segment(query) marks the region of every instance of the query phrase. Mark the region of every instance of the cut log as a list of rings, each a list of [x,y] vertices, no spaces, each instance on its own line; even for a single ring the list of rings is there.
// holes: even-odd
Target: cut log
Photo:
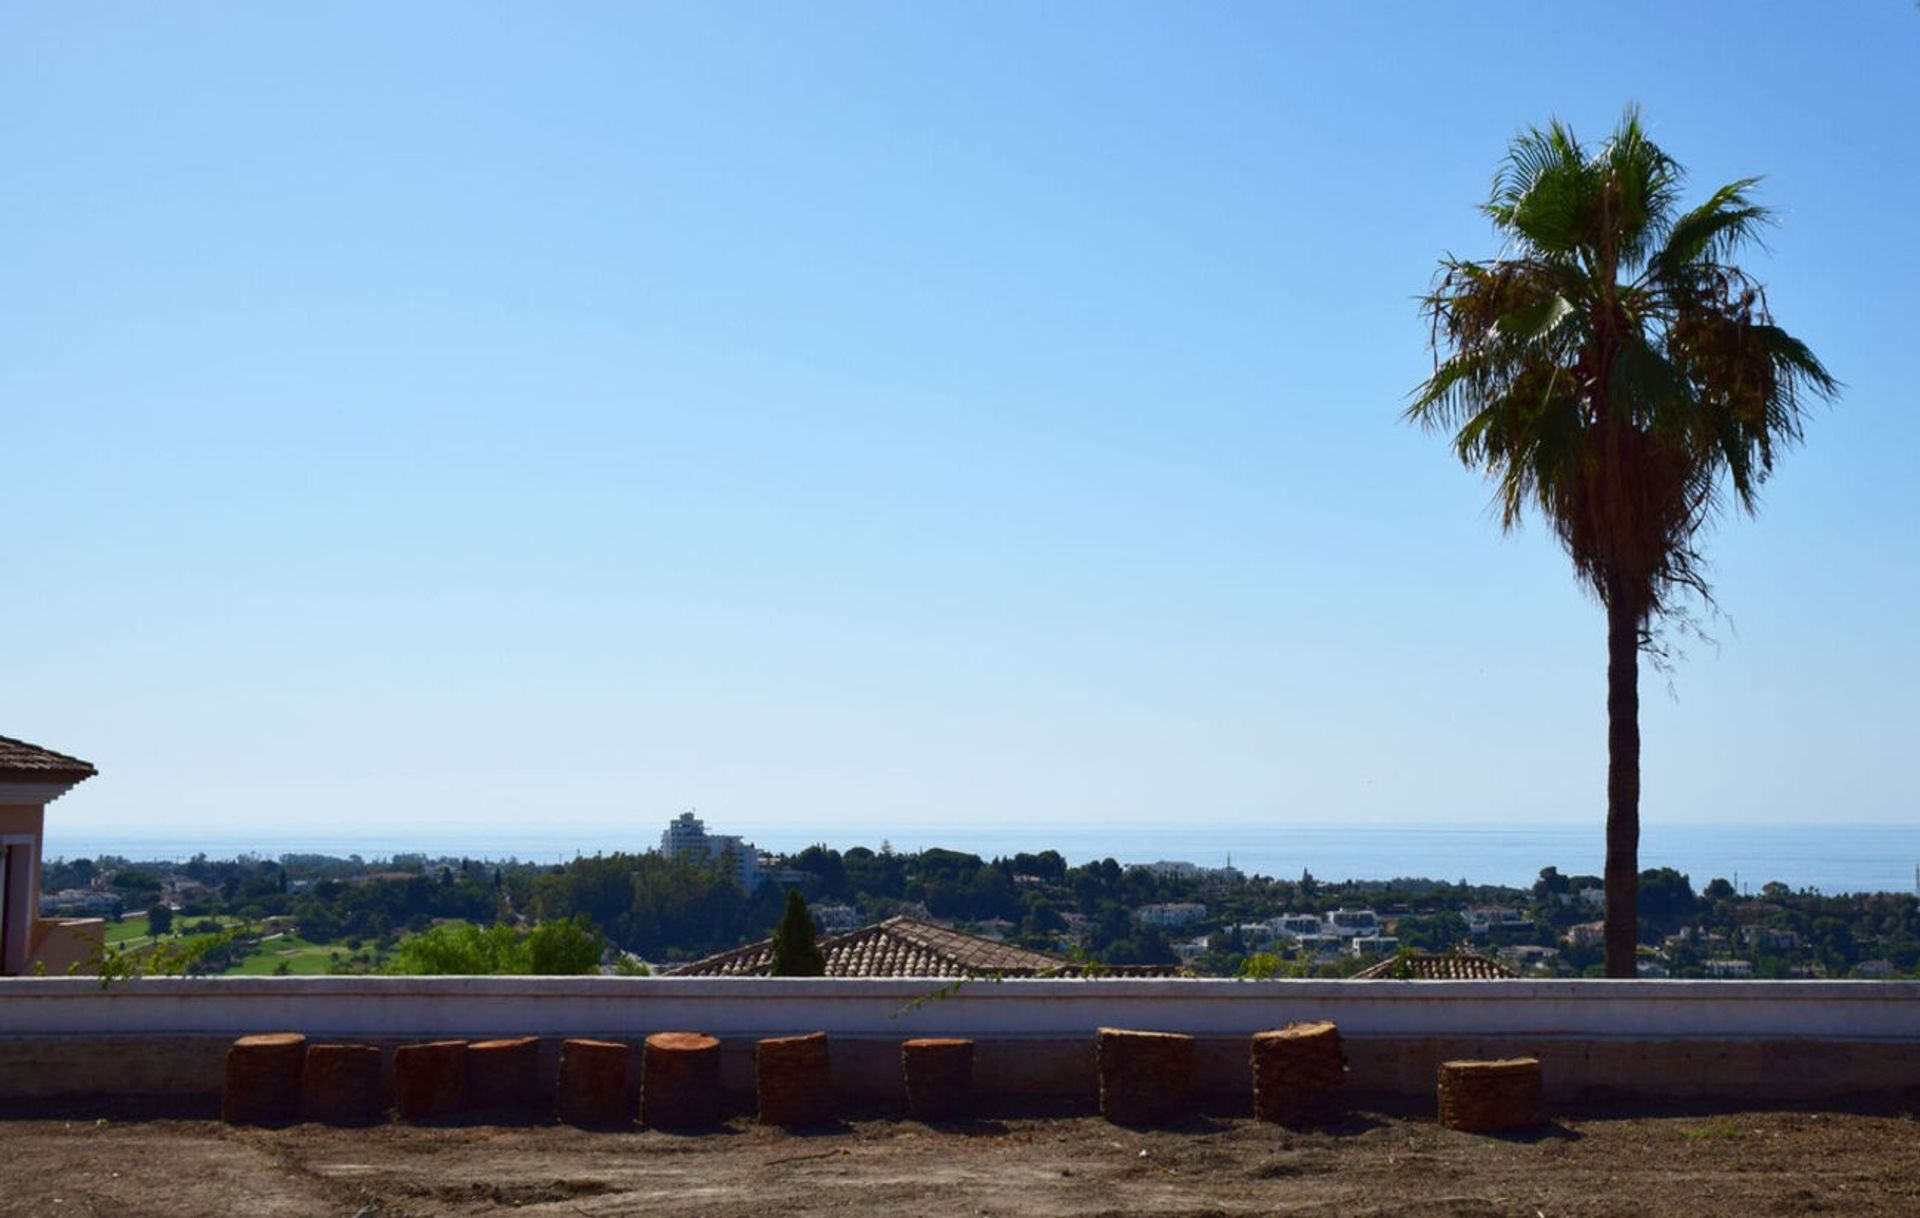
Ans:
[[[1540,1061],[1534,1057],[1502,1060],[1445,1062],[1439,1067],[1438,1092],[1440,1122],[1448,1128],[1471,1132],[1489,1132],[1538,1128],[1546,1123]]]
[[[469,1044],[466,1060],[467,1106],[473,1110],[504,1114],[527,1112],[538,1105],[539,1037],[520,1037],[479,1041]]]
[[[1151,1125],[1177,1120],[1190,1114],[1194,1050],[1193,1037],[1177,1034],[1102,1028],[1096,1033],[1101,1113],[1108,1121],[1125,1125]]]
[[[827,1034],[820,1032],[804,1036],[763,1039],[756,1043],[756,1080],[758,1119],[764,1125],[801,1126],[827,1124],[835,1117],[830,1071]]]
[[[1343,1115],[1346,1060],[1337,1026],[1330,1022],[1291,1023],[1281,1030],[1258,1033],[1252,1038],[1250,1059],[1253,1078],[1255,1115],[1259,1120],[1292,1125],[1322,1123]]]
[[[720,1110],[720,1042],[712,1036],[686,1032],[669,1032],[650,1035],[645,1041],[643,1059],[642,1121],[650,1127],[666,1129],[703,1127],[717,1122]]]
[[[966,1117],[971,1112],[971,1082],[974,1042],[966,1039],[923,1038],[904,1041],[902,1048],[903,1072],[909,1116],[921,1120],[952,1120]]]
[[[301,1079],[307,1047],[306,1037],[295,1032],[243,1036],[231,1044],[226,1059],[222,1106],[223,1119],[233,1124],[268,1124],[294,1121],[299,1113]]]
[[[456,1115],[465,1108],[467,1042],[458,1040],[399,1045],[394,1054],[394,1077],[395,1109],[401,1120],[418,1121],[442,1119]]]
[[[561,1121],[578,1126],[604,1127],[630,1124],[633,1115],[628,1103],[627,1081],[631,1049],[626,1043],[587,1039],[568,1039],[563,1043],[560,1057],[556,1109]]]
[[[360,1044],[313,1044],[306,1052],[300,1089],[302,1113],[305,1120],[331,1124],[362,1124],[377,1121],[387,1108],[387,1099],[381,1084],[381,1052],[376,1046]]]

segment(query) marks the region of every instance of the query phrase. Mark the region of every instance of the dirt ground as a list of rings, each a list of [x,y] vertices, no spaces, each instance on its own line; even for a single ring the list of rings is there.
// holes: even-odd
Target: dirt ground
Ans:
[[[1423,1119],[1360,1114],[1335,1127],[1303,1133],[1243,1120],[1200,1120],[1168,1130],[1126,1130],[1090,1116],[1050,1116],[935,1127],[902,1120],[860,1121],[805,1135],[740,1122],[703,1135],[488,1126],[232,1129],[213,1121],[13,1112],[0,1117],[0,1214],[52,1218],[417,1218],[452,1215],[588,1216],[658,1215],[725,1217],[870,1214],[1010,1218],[1046,1215],[1288,1215],[1577,1216],[1920,1215],[1920,1116],[1910,1106],[1848,1111],[1590,1113],[1565,1117],[1545,1132],[1514,1139],[1453,1133]]]

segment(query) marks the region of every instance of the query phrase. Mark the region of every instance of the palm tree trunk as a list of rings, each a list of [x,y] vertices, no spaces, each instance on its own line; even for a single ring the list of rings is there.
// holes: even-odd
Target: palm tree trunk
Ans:
[[[1605,875],[1605,973],[1608,978],[1633,978],[1636,974],[1636,946],[1640,773],[1637,673],[1639,645],[1639,620],[1631,600],[1617,590],[1607,598],[1608,636],[1608,796]]]

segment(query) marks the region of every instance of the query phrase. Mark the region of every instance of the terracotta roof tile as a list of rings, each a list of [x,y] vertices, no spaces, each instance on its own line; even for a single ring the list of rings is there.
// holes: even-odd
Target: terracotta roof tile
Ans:
[[[1474,952],[1459,952],[1446,954],[1432,954],[1420,953],[1383,960],[1353,975],[1352,980],[1400,979],[1407,980],[1480,980],[1513,978],[1519,975],[1500,961]]]
[[[903,917],[896,918],[820,941],[829,977],[927,977],[1073,975],[1078,972],[1070,962],[1042,953]],[[768,939],[674,968],[669,976],[770,976],[773,944]]]
[[[95,775],[97,771],[91,763],[19,740],[0,736],[0,779],[77,782]]]

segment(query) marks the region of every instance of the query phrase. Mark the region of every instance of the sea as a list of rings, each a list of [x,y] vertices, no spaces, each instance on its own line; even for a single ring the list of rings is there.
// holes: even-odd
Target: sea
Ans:
[[[1601,824],[1536,827],[1442,824],[1191,824],[1095,827],[1043,825],[832,829],[828,827],[748,832],[759,849],[790,853],[817,842],[842,850],[857,846],[910,852],[937,846],[990,858],[1053,849],[1075,864],[1112,857],[1123,865],[1176,859],[1214,868],[1229,864],[1248,874],[1297,880],[1305,871],[1322,880],[1419,878],[1526,887],[1549,865],[1568,875],[1599,875],[1604,857]],[[1643,868],[1667,866],[1686,873],[1698,890],[1715,878],[1726,878],[1742,891],[1757,891],[1769,881],[1828,894],[1859,892],[1920,893],[1920,825],[1769,825],[1644,823],[1639,861]],[[636,823],[629,832],[604,828],[497,833],[438,826],[359,834],[273,827],[239,833],[190,831],[93,832],[50,825],[44,853],[51,859],[115,855],[131,859],[184,859],[201,852],[213,858],[313,853],[374,860],[400,854],[553,863],[588,854],[643,851],[657,845],[661,825]],[[709,832],[739,831],[710,816]]]

